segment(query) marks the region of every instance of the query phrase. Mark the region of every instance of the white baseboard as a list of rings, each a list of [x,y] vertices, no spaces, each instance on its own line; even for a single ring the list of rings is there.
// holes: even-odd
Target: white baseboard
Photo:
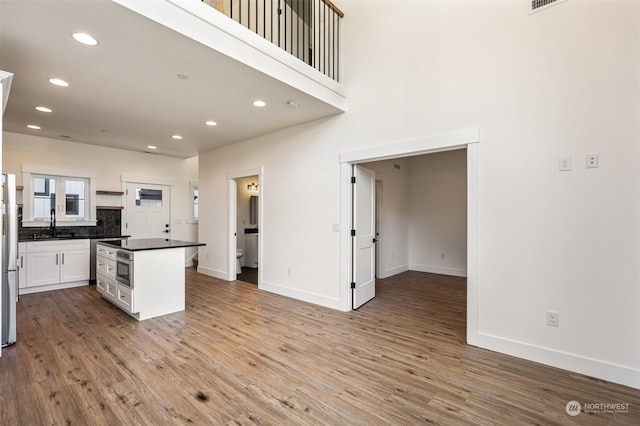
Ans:
[[[381,270],[380,276],[377,277],[381,279],[382,279],[390,277],[406,271],[410,270],[408,264],[403,265],[399,266],[389,269],[386,269],[382,271]]]
[[[79,281],[75,282],[63,283],[49,285],[45,285],[36,287],[32,287],[20,288],[18,292],[19,296],[20,295],[43,292],[54,290],[66,289],[89,285],[89,281]]]
[[[259,284],[259,289],[267,291],[284,296],[307,302],[326,307],[338,310],[340,310],[340,300],[337,298],[332,298],[314,293],[292,288],[264,281]]]
[[[558,368],[634,388],[640,390],[640,370],[614,364],[577,355],[495,336],[483,333],[478,333],[476,342],[478,347],[525,359]]]
[[[211,268],[207,268],[199,265],[196,272],[206,275],[210,276],[224,280],[228,280],[228,275],[226,271],[221,271]]]
[[[432,273],[453,276],[463,277],[467,277],[467,269],[442,267],[430,265],[410,264],[409,269],[413,271]]]

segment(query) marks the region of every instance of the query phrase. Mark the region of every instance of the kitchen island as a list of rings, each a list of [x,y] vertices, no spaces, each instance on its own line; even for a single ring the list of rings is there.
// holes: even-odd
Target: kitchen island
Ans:
[[[201,243],[157,238],[153,239],[133,239],[118,241],[101,241],[96,244],[97,289],[105,298],[139,321],[185,310],[185,248],[206,245]]]

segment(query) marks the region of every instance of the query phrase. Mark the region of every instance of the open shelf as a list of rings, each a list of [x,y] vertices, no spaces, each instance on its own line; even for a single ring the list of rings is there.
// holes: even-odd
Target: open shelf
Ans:
[[[124,192],[120,191],[115,191],[101,190],[97,190],[96,193],[98,195],[107,195],[120,196],[124,195]]]

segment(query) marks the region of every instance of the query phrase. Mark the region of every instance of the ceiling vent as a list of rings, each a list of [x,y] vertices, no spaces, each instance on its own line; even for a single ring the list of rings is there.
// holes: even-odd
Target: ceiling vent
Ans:
[[[537,11],[545,9],[556,4],[563,2],[567,0],[531,0],[531,12],[537,12]]]

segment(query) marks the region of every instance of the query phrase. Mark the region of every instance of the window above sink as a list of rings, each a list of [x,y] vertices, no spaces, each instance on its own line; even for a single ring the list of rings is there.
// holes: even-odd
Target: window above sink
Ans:
[[[89,172],[49,169],[45,167],[23,165],[23,216],[22,227],[38,227],[49,226],[55,213],[55,221],[58,226],[91,226],[96,224],[95,191],[91,191],[95,186],[95,176]]]

